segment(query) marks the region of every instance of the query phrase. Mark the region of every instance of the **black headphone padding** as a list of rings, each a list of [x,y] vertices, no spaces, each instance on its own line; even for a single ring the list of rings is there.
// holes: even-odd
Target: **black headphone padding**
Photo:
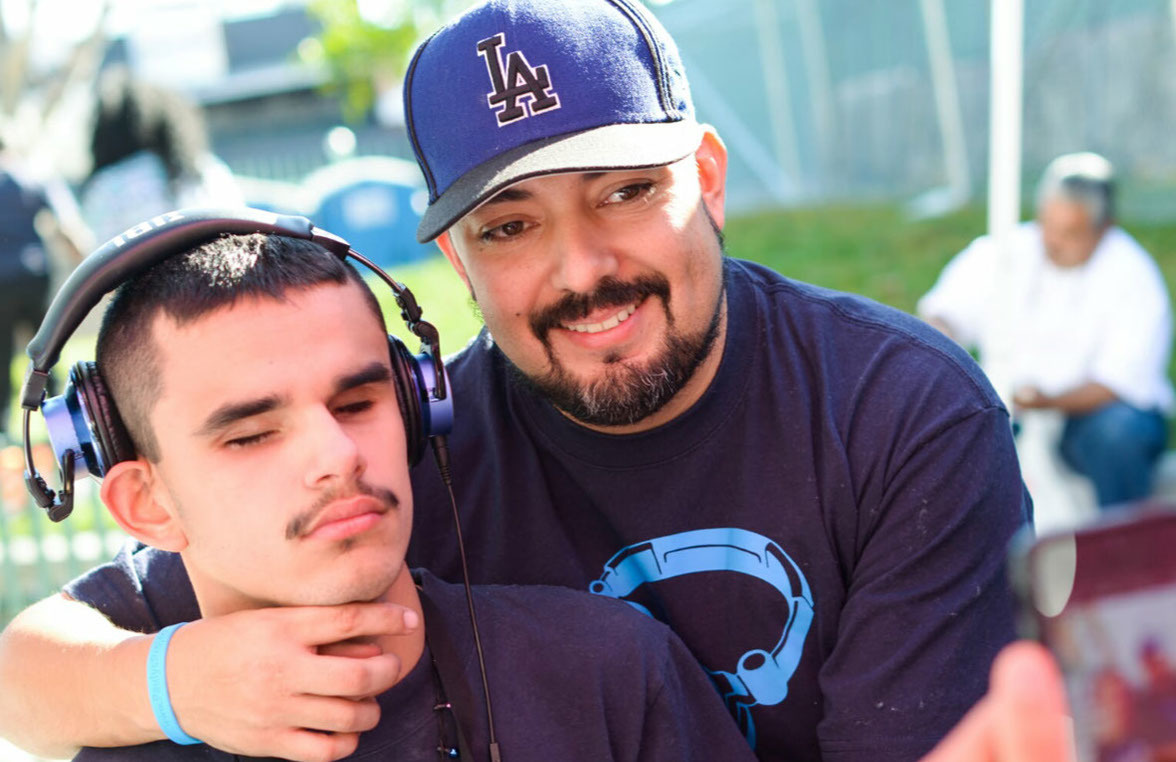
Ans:
[[[404,423],[409,465],[414,467],[420,460],[427,446],[427,438],[424,429],[423,413],[414,383],[413,356],[401,340],[389,333],[390,360],[395,391]]]
[[[343,259],[347,257],[350,247],[345,241],[326,231],[315,228],[307,218],[277,215],[257,209],[238,208],[234,209],[186,209],[161,215],[139,225],[110,240],[88,257],[72,272],[53,299],[38,330],[29,344],[27,351],[35,370],[45,372],[56,363],[66,341],[105,294],[166,258],[226,234],[266,233],[314,241]]]
[[[120,462],[132,460],[136,457],[136,449],[95,362],[77,362],[71,370],[70,378],[74,383],[93,421],[95,440],[107,469]]]

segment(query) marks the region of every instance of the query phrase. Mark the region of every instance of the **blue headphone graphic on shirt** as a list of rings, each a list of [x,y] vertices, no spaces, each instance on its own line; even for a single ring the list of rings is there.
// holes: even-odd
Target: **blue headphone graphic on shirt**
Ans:
[[[623,599],[644,584],[700,572],[731,571],[756,577],[774,587],[788,604],[789,615],[778,640],[771,650],[752,649],[740,656],[735,673],[708,670],[751,745],[755,748],[755,730],[750,711],[756,705],[774,705],[784,701],[788,692],[788,681],[800,662],[806,637],[814,616],[813,599],[807,581],[797,564],[772,540],[753,532],[736,528],[715,528],[683,532],[630,545],[610,558],[601,577],[589,585],[590,593]],[[644,614],[653,616],[647,608],[633,601],[625,601]]]

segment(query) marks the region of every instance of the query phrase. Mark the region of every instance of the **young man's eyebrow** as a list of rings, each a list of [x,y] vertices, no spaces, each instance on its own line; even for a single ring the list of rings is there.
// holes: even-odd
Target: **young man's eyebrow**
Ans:
[[[211,436],[238,421],[276,409],[283,404],[283,399],[276,394],[247,401],[225,404],[213,411],[195,433],[200,436]]]
[[[238,421],[274,410],[286,402],[283,398],[276,394],[256,399],[222,405],[210,414],[196,432],[200,436],[211,436]],[[334,393],[337,394],[370,383],[390,381],[391,371],[387,365],[377,361],[360,370],[341,377],[335,382]]]
[[[387,364],[376,361],[360,370],[340,377],[335,384],[335,390],[336,394],[370,383],[385,382],[391,380],[391,371]]]

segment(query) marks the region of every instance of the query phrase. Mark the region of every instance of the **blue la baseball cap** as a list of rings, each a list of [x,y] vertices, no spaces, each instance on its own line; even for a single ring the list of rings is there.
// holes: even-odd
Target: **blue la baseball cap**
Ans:
[[[517,181],[546,174],[615,170],[665,165],[683,158],[697,149],[703,130],[696,121],[684,69],[675,44],[659,22],[636,2],[628,0],[486,0],[434,34],[417,49],[406,76],[404,88],[405,114],[410,138],[429,191],[429,203],[417,231],[418,241],[429,242],[488,198]]]

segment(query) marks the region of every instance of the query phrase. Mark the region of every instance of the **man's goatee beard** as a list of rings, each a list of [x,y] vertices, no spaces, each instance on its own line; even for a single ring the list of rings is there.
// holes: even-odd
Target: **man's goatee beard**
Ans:
[[[588,383],[576,379],[556,360],[544,333],[543,339],[551,369],[541,375],[528,376],[508,360],[508,365],[521,383],[579,422],[592,426],[615,427],[632,425],[656,413],[678,394],[713,350],[720,326],[725,288],[725,282],[719,293],[711,319],[703,331],[686,336],[676,330],[667,298],[650,293],[644,299],[661,299],[667,322],[667,333],[662,349],[647,364],[606,357],[604,374]]]

